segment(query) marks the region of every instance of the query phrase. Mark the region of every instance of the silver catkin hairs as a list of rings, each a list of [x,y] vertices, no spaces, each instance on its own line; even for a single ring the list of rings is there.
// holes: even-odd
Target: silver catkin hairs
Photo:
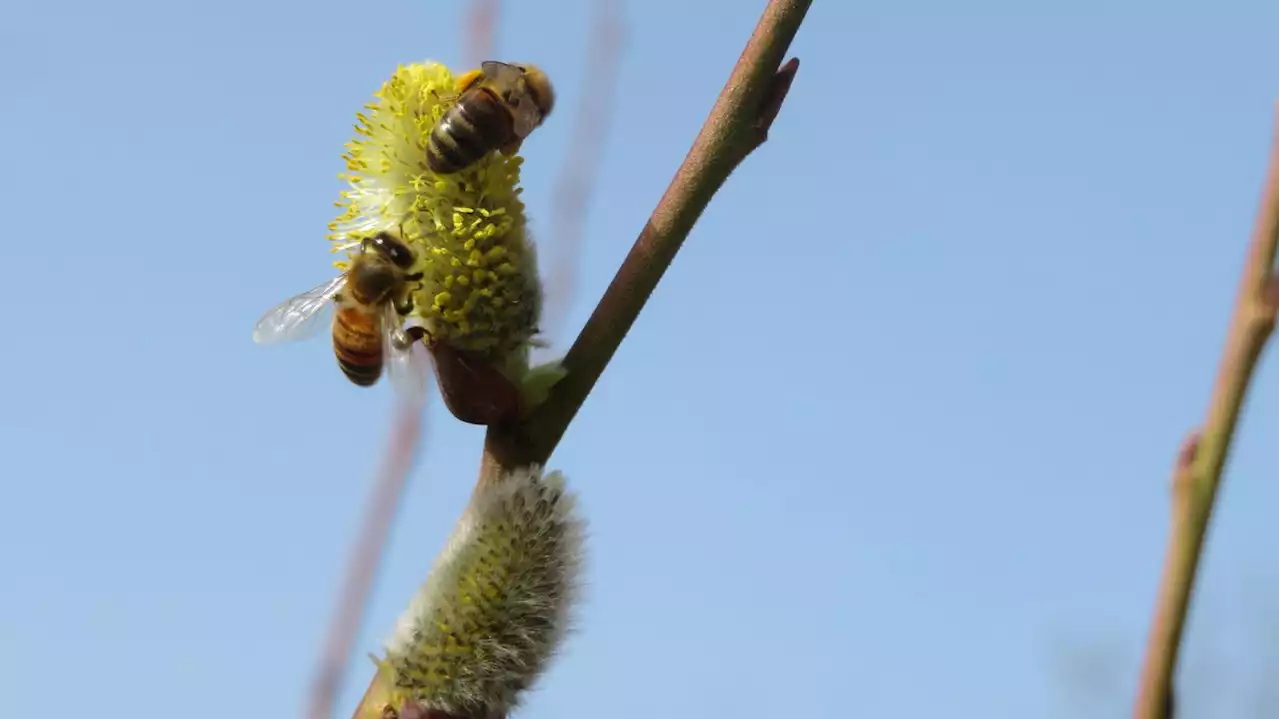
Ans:
[[[550,664],[570,625],[573,605],[579,595],[585,522],[576,512],[576,497],[566,490],[564,477],[557,471],[544,476],[538,466],[514,469],[497,482],[482,484],[421,589],[399,621],[379,670],[382,700],[397,707],[407,703],[418,708],[475,718],[505,715]]]

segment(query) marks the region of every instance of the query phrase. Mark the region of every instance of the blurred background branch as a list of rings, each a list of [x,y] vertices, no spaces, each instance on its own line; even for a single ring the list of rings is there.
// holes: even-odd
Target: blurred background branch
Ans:
[[[542,327],[543,335],[554,340],[559,337],[577,286],[578,259],[581,252],[586,217],[604,151],[605,138],[611,123],[622,50],[626,39],[621,0],[597,0],[585,67],[586,72],[571,135],[577,139],[570,146],[554,190],[551,215],[552,229],[550,246],[551,254],[544,277],[545,299]]]
[[[1170,537],[1134,710],[1134,719],[1171,719],[1174,715],[1174,674],[1201,552],[1241,408],[1259,356],[1275,329],[1277,313],[1277,155],[1275,124],[1264,188],[1216,380],[1203,426],[1189,437],[1178,454],[1173,473]]]
[[[398,402],[392,425],[392,434],[379,471],[374,480],[370,497],[340,590],[338,608],[332,620],[311,687],[304,719],[318,719],[331,717],[346,666],[354,648],[372,589],[377,568],[384,551],[393,521],[422,439],[424,403]]]
[[[500,12],[500,0],[471,0],[466,29],[463,57],[463,66],[467,68],[479,67],[481,62],[492,58],[496,44],[497,22]]]

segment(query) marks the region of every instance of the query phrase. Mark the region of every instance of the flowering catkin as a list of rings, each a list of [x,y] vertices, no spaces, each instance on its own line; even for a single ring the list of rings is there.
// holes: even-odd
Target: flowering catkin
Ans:
[[[384,708],[409,705],[473,719],[504,715],[546,669],[568,628],[573,604],[578,594],[584,524],[559,472],[543,475],[536,465],[512,470],[501,481],[482,485],[419,592],[401,618],[370,690],[356,715],[357,719],[381,718]]]
[[[436,338],[459,350],[478,353],[506,369],[513,357],[526,353],[537,331],[542,299],[533,244],[529,238],[519,182],[523,158],[492,152],[462,172],[437,176],[427,165],[426,148],[430,131],[459,97],[454,75],[441,63],[427,62],[399,66],[357,118],[355,139],[346,145],[347,172],[339,176],[349,184],[337,204],[343,211],[330,225],[330,239],[338,251],[382,230],[396,232],[414,249],[418,259],[413,271],[424,274],[412,293],[414,305],[409,318],[419,321]],[[351,257],[334,264],[344,271]]]

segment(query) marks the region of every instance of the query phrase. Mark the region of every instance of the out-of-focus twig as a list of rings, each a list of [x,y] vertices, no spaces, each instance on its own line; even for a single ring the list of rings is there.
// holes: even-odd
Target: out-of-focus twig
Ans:
[[[1278,204],[1276,129],[1274,125],[1267,176],[1213,392],[1203,426],[1189,437],[1180,451],[1173,471],[1171,532],[1133,715],[1137,719],[1172,719],[1174,697],[1173,676],[1203,544],[1239,415],[1256,363],[1275,328],[1277,315],[1277,277],[1276,273]]]
[[[810,5],[812,0],[771,0],[685,159],[636,242],[563,361],[567,375],[553,387],[547,399],[520,423],[489,428],[480,482],[500,476],[501,470],[532,463],[545,463],[623,339],[704,209],[737,166],[764,142],[800,65],[795,57],[779,67]]]
[[[330,719],[341,684],[341,679],[354,646],[372,589],[377,567],[384,552],[392,523],[420,444],[425,402],[414,400],[399,402],[393,421],[391,438],[382,465],[373,485],[369,502],[341,589],[338,608],[333,618],[309,694],[304,719]],[[472,0],[468,14],[464,51],[465,67],[476,67],[493,52],[500,6],[499,0]]]
[[[500,0],[471,0],[467,23],[463,56],[465,68],[477,68],[481,62],[492,58],[497,30],[497,22],[500,11]]]
[[[543,335],[553,339],[559,336],[577,285],[577,272],[587,210],[603,154],[606,135],[612,119],[621,56],[625,39],[625,27],[620,0],[597,0],[591,38],[586,55],[586,71],[571,137],[571,143],[553,193],[551,246],[554,256],[550,258],[544,284],[545,296],[542,326]]]
[[[332,620],[309,695],[307,709],[302,719],[331,719],[346,666],[354,648],[374,579],[407,478],[412,468],[422,434],[424,401],[398,401],[389,443],[379,472],[376,477],[357,542],[350,557],[346,575],[341,586],[338,609]]]

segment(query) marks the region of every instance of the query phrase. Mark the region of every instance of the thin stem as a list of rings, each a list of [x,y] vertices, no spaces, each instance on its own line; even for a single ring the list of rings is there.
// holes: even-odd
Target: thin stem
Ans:
[[[577,267],[582,245],[587,211],[603,154],[606,135],[611,122],[619,69],[626,33],[620,0],[596,0],[593,27],[584,65],[586,74],[571,136],[575,138],[568,151],[553,193],[552,222],[553,252],[544,282],[545,294],[541,325],[543,336],[554,340],[558,338],[577,284]]]
[[[469,7],[463,57],[465,66],[469,68],[479,67],[481,62],[491,59],[496,44],[497,24],[501,9],[499,0],[472,0]]]
[[[425,402],[416,401],[398,405],[384,463],[375,479],[364,520],[341,587],[338,608],[332,620],[318,667],[313,678],[304,719],[327,719],[331,717],[346,666],[355,644],[370,595],[379,561],[384,552],[393,518],[397,509],[421,439],[421,430]],[[499,0],[472,0],[468,13],[464,57],[468,67],[476,67],[493,52],[501,6]]]
[[[1277,151],[1275,126],[1266,181],[1219,369],[1203,427],[1185,442],[1174,468],[1171,533],[1134,711],[1134,719],[1171,719],[1174,699],[1173,677],[1204,540],[1241,409],[1258,358],[1275,329],[1277,310],[1276,281],[1277,231]]]
[[[809,7],[812,0],[771,0],[688,154],[600,302],[563,360],[567,375],[552,390],[547,400],[519,424],[489,428],[481,478],[496,476],[494,468],[546,462],[705,208],[738,165],[764,142],[799,67],[797,58],[779,66]]]
[[[327,719],[331,717],[346,666],[355,644],[381,556],[422,436],[423,403],[418,402],[398,403],[388,449],[374,484],[356,545],[349,560],[347,573],[343,580],[338,609],[331,622],[319,665],[316,670],[303,719]]]

